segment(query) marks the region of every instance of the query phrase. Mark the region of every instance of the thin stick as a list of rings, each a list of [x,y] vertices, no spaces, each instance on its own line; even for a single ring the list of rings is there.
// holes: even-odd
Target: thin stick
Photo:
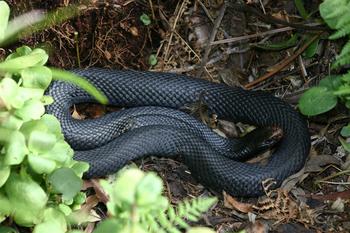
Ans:
[[[305,44],[299,49],[290,57],[286,59],[278,65],[270,72],[251,82],[246,85],[245,84],[245,88],[250,89],[260,83],[266,80],[272,76],[277,73],[289,64],[307,49],[323,32],[320,32],[313,37]]]
[[[226,6],[225,2],[224,1],[220,9],[220,11],[218,16],[215,20],[212,32],[206,46],[205,52],[201,62],[201,68],[197,74],[198,77],[200,77],[204,70],[204,68],[208,60],[211,49],[211,44],[215,39],[218,29],[219,28],[224,15],[225,14]]]
[[[275,29],[269,31],[258,33],[253,34],[249,35],[242,36],[231,38],[220,40],[214,41],[209,45],[215,45],[228,43],[239,42],[241,41],[259,37],[263,37],[263,36],[275,34],[287,31],[291,31],[296,29],[295,28],[289,27],[285,27],[281,28]]]

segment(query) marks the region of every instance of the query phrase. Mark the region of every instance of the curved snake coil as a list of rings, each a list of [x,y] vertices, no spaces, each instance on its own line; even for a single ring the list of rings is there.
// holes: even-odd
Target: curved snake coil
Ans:
[[[75,159],[90,162],[90,169],[85,177],[100,177],[114,172],[121,168],[130,161],[147,156],[161,156],[173,158],[179,158],[187,165],[191,172],[201,183],[218,191],[223,190],[234,196],[257,196],[263,194],[262,181],[268,178],[276,179],[278,185],[287,177],[301,169],[304,164],[310,148],[310,140],[306,124],[299,114],[283,101],[267,93],[250,91],[175,74],[131,71],[116,71],[104,69],[92,68],[85,70],[73,70],[78,74],[85,77],[106,95],[112,105],[129,107],[127,109],[112,113],[98,119],[86,120],[74,120],[69,113],[69,108],[74,104],[82,102],[95,102],[93,98],[84,91],[69,83],[57,81],[53,82],[46,93],[52,96],[56,102],[46,108],[47,113],[53,114],[60,120],[65,137],[75,151]],[[276,126],[282,129],[283,137],[278,147],[271,157],[266,165],[244,163],[238,145],[240,140],[222,138],[212,131],[205,125],[193,117],[177,109],[198,101],[201,95],[209,111],[216,114],[219,118],[261,126]]]

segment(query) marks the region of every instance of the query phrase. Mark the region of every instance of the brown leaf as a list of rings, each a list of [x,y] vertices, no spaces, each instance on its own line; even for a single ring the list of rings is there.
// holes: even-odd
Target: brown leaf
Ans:
[[[250,225],[245,229],[247,233],[268,233],[269,231],[268,232],[269,226],[267,224],[260,221],[258,221],[254,222],[254,223]]]
[[[225,192],[223,193],[224,199],[224,206],[231,209],[235,209],[240,211],[241,212],[245,213],[252,212],[252,204],[244,203],[237,201],[236,199],[229,195]]]
[[[91,181],[93,185],[93,189],[95,190],[96,196],[97,196],[99,200],[105,204],[107,203],[109,199],[108,195],[103,189],[100,184],[98,179],[92,179]]]
[[[288,192],[292,190],[296,185],[298,183],[303,181],[309,174],[310,173],[305,173],[305,167],[298,172],[286,178],[283,182],[281,186],[281,189]]]
[[[136,37],[140,35],[139,34],[138,29],[134,26],[133,26],[129,28],[130,33],[134,36]]]
[[[305,173],[308,172],[318,172],[323,170],[323,168],[321,167],[331,164],[340,165],[340,161],[331,155],[320,155],[316,156],[312,156],[307,162],[305,166]]]
[[[85,119],[85,115],[83,114],[79,114],[78,111],[77,111],[75,106],[74,105],[73,110],[72,114],[71,114],[74,119],[81,120]]]
[[[324,201],[329,200],[335,201],[336,200],[339,198],[343,199],[345,200],[350,199],[350,190],[345,190],[347,191],[337,192],[333,192],[328,194],[322,195],[306,195],[307,197],[311,197],[312,199]]]

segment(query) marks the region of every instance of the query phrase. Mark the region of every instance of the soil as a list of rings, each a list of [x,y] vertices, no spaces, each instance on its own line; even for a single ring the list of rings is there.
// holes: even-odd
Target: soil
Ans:
[[[44,48],[50,53],[49,65],[66,69],[81,67],[101,67],[183,73],[216,82],[223,82],[229,85],[243,87],[267,73],[277,70],[276,74],[258,83],[251,89],[268,91],[295,106],[302,93],[329,73],[329,67],[342,45],[343,41],[330,42],[326,39],[328,30],[321,36],[316,51],[308,58],[306,51],[279,70],[278,65],[291,58],[318,30],[298,28],[292,30],[279,23],[269,22],[253,12],[242,10],[238,11],[229,4],[223,11],[222,0],[174,0],[142,1],[128,0],[91,1],[50,0],[46,1],[34,0],[30,1],[10,0],[13,17],[32,10],[53,11],[74,5],[80,9],[79,14],[71,19],[24,38],[1,51],[2,57],[21,44]],[[216,194],[220,199],[219,203],[204,216],[197,224],[213,228],[218,232],[237,232],[244,229],[248,232],[350,232],[348,174],[336,175],[341,171],[346,170],[346,154],[338,142],[339,131],[348,121],[346,110],[341,106],[326,114],[308,119],[312,144],[309,160],[304,170],[287,180],[280,190],[266,190],[266,196],[258,199],[236,199],[225,194],[217,193],[207,189],[193,179],[188,170],[182,163],[168,159],[150,158],[135,162],[144,170],[157,172],[163,179],[166,185],[166,193],[173,204],[187,198]],[[267,16],[294,23],[307,24],[321,21],[317,11],[320,0],[304,1],[307,12],[315,12],[307,22],[300,17],[293,1],[252,1],[236,1],[261,12]],[[77,107],[78,114],[93,118],[114,110],[116,108],[86,104]],[[298,38],[297,42],[283,48],[275,49],[268,47],[290,39],[295,34]],[[216,29],[215,42],[234,37],[234,42],[222,42],[208,47],[208,39]],[[148,26],[140,18],[144,13],[152,20]],[[218,26],[215,21],[221,12],[225,12],[222,20]],[[156,55],[157,65],[151,65],[149,59],[152,55]],[[279,33],[274,33],[275,29],[284,29]]]

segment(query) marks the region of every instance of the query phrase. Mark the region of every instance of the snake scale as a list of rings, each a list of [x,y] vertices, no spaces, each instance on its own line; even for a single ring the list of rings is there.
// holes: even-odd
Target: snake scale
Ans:
[[[74,158],[90,163],[90,169],[85,176],[88,178],[104,176],[114,172],[121,168],[129,162],[147,156],[161,156],[171,158],[180,158],[188,167],[194,177],[204,185],[218,191],[224,190],[228,193],[235,196],[258,196],[263,194],[262,181],[271,178],[275,179],[278,186],[287,177],[301,169],[304,164],[310,149],[310,140],[306,123],[302,117],[291,107],[285,102],[269,94],[259,91],[249,91],[182,75],[166,73],[127,71],[119,71],[97,68],[90,68],[85,70],[81,69],[72,71],[84,77],[93,84],[107,96],[110,104],[128,108],[109,114],[97,119],[77,120],[72,118],[69,109],[74,104],[84,102],[96,102],[93,98],[77,86],[66,82],[56,81],[51,84],[46,93],[54,98],[54,103],[47,107],[46,112],[55,115],[60,121],[66,139],[75,151]],[[222,138],[210,129],[206,125],[187,113],[179,110],[185,106],[196,102],[201,96],[209,111],[216,114],[218,118],[260,126],[272,126],[279,127],[283,132],[283,137],[278,146],[266,164],[245,163],[240,151],[239,140]]]

